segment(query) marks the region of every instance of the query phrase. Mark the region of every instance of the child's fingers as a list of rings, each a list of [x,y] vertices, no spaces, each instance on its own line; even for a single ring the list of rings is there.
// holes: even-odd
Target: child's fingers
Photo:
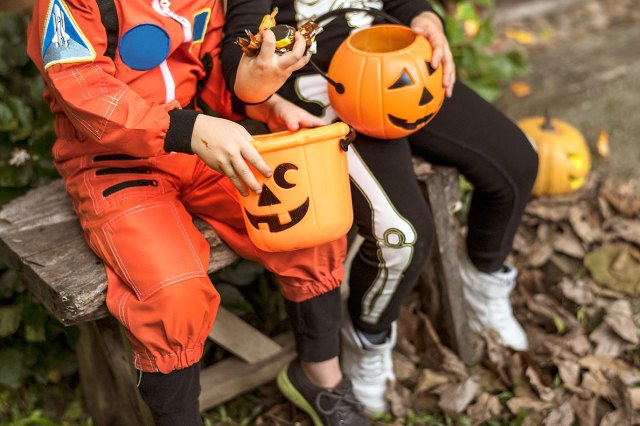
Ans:
[[[220,164],[220,171],[229,178],[238,191],[244,196],[247,196],[248,194],[247,188],[244,181],[240,179],[240,177],[236,171],[231,163],[226,164]]]
[[[275,54],[276,44],[276,39],[274,33],[270,30],[264,30],[262,33],[262,44],[261,44],[259,56],[264,59],[269,59]]]
[[[247,145],[241,148],[241,152],[243,159],[254,167],[259,172],[265,177],[271,177],[272,171],[258,152],[249,142]]]
[[[317,127],[325,125],[326,123],[318,117],[313,115],[309,113],[306,113],[299,121],[300,126],[303,127]]]
[[[305,39],[300,32],[296,32],[295,35],[294,45],[292,51],[296,56],[296,57],[300,58],[304,56],[305,55],[306,47],[306,41]]]

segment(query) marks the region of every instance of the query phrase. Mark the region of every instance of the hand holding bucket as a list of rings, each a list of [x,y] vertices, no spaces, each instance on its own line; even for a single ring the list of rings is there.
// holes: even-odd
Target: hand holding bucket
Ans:
[[[287,251],[306,248],[334,240],[346,235],[353,221],[353,215],[346,152],[348,145],[353,139],[353,132],[348,125],[340,122],[324,126],[292,132],[287,131],[264,135],[255,135],[253,145],[274,172],[269,179],[256,172],[256,177],[262,185],[262,194],[251,194],[245,197],[239,197],[248,234],[254,244],[264,251]]]

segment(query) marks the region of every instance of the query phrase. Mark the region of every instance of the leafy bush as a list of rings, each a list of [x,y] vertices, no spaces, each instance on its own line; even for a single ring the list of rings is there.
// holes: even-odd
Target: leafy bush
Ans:
[[[496,54],[490,50],[494,35],[491,20],[491,13],[494,7],[494,0],[429,0],[439,14],[444,17],[445,25],[448,39],[456,65],[457,77],[475,90],[488,101],[495,101],[500,95],[504,84],[509,82],[515,77],[523,74],[528,71],[528,66],[526,61],[520,53],[513,51],[503,54]]]
[[[50,154],[51,147],[55,139],[52,116],[48,106],[43,100],[43,82],[36,68],[30,61],[26,52],[26,29],[28,22],[28,15],[22,12],[0,13],[0,203],[31,187],[36,186],[56,176]]]

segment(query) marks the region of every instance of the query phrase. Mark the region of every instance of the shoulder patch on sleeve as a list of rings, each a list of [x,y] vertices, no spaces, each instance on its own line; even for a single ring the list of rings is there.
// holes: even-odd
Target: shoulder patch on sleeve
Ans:
[[[202,43],[205,37],[207,27],[211,13],[211,9],[209,8],[197,12],[194,16],[192,44]]]
[[[51,0],[48,9],[45,20],[42,41],[42,59],[45,70],[52,65],[61,63],[84,62],[94,61],[96,55],[93,48],[75,20],[63,0]]]

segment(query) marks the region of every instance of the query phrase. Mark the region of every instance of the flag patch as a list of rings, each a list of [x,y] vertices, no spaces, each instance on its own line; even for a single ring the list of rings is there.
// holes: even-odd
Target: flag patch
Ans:
[[[93,61],[96,56],[94,49],[73,18],[69,10],[63,0],[51,0],[48,11],[46,16],[42,40],[42,56],[43,64],[45,69],[54,64]]]
[[[193,44],[202,43],[205,37],[207,27],[211,13],[211,9],[206,9],[201,11],[194,15],[193,32],[192,40]]]

